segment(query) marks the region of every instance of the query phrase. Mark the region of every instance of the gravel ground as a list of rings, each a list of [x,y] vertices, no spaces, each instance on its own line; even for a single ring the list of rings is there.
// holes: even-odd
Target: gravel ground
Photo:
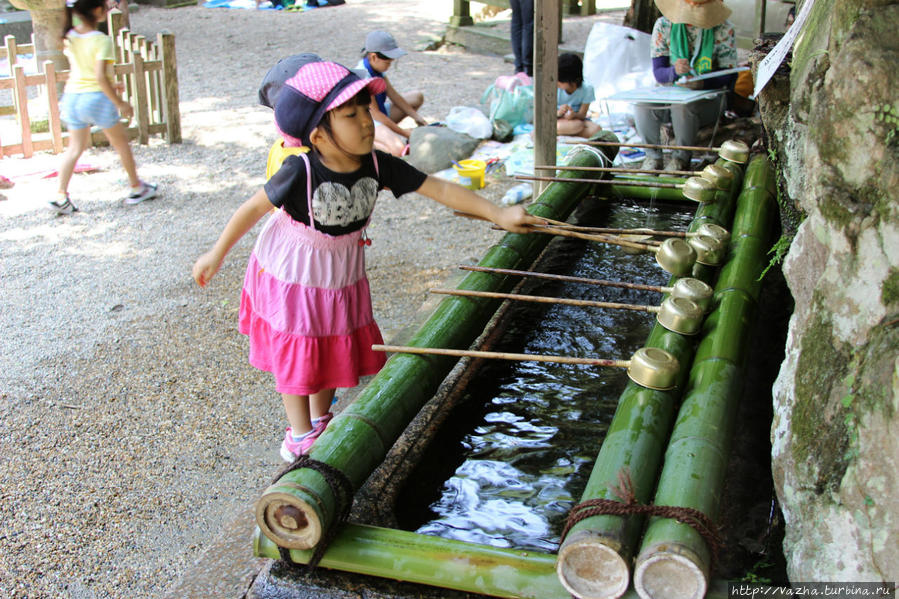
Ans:
[[[254,234],[249,234],[233,251],[209,288],[197,288],[188,274],[193,260],[213,242],[233,210],[262,184],[266,152],[274,138],[270,111],[255,105],[256,86],[267,68],[282,56],[309,50],[339,62],[354,63],[367,30],[389,28],[404,48],[417,51],[442,34],[452,3],[427,0],[352,0],[345,6],[299,13],[198,8],[161,9],[144,6],[131,16],[135,32],[152,37],[164,29],[176,34],[184,144],[170,146],[155,137],[148,146],[132,145],[142,177],[160,183],[161,198],[131,208],[120,204],[127,183],[113,150],[93,149],[81,158],[99,171],[75,176],[69,188],[80,213],[58,218],[44,206],[55,190],[56,180],[22,175],[56,168],[59,158],[49,154],[2,160],[0,172],[18,181],[0,204],[0,401],[0,597],[160,597],[230,523],[242,517],[280,464],[277,454],[285,419],[270,377],[246,365],[247,342],[236,330],[239,290]],[[367,252],[375,313],[387,339],[405,326],[432,287],[454,272],[457,262],[478,258],[500,234],[483,225],[452,217],[444,207],[412,193],[400,200],[383,195],[369,230],[374,243]],[[428,101],[421,113],[433,120],[442,119],[453,105],[472,104],[495,77],[512,71],[501,59],[447,48],[409,53],[388,73],[396,88],[422,88]],[[495,201],[512,182],[495,180],[484,192]]]

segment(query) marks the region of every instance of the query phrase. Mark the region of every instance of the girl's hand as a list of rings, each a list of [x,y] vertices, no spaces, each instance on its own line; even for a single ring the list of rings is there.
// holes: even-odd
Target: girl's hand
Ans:
[[[558,107],[557,116],[558,118],[562,118],[566,116],[566,115],[570,110],[570,109],[569,105],[565,104]]]
[[[199,286],[205,287],[208,283],[218,271],[222,263],[222,258],[211,251],[200,256],[195,263],[192,269],[192,274],[194,279]]]
[[[533,231],[528,225],[539,225],[548,224],[544,219],[528,214],[522,206],[516,205],[503,208],[501,208],[494,222],[505,230],[516,233],[527,233]]]
[[[121,101],[118,106],[119,111],[122,117],[130,119],[132,118],[134,113],[131,105],[123,101]]]
[[[123,94],[125,91],[125,86],[124,82],[120,81],[117,81],[113,86],[115,91],[119,94]]]
[[[683,58],[675,60],[674,66],[676,74],[681,75],[686,74],[690,72],[690,62],[686,59]]]

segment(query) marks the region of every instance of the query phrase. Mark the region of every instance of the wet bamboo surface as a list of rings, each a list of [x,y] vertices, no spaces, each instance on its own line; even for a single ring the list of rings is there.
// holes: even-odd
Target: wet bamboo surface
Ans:
[[[773,169],[764,156],[758,156],[748,167],[744,189],[738,201],[730,260],[722,271],[716,286],[717,308],[709,317],[705,335],[697,350],[690,375],[690,384],[670,438],[653,503],[695,509],[714,521],[718,512],[733,434],[746,349],[760,291],[760,276],[766,264],[776,206],[773,195],[768,192],[773,186]],[[689,599],[703,596],[709,584],[712,549],[696,529],[673,519],[656,517],[650,520],[635,561],[634,586],[646,599]]]

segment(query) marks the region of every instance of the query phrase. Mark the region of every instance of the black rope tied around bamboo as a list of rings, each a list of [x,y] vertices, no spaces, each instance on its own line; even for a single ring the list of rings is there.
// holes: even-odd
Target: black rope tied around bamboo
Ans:
[[[684,507],[641,504],[637,502],[633,487],[633,483],[629,470],[618,471],[618,485],[610,487],[612,492],[620,501],[612,499],[590,499],[575,505],[571,510],[560,538],[560,546],[571,528],[583,520],[598,515],[606,515],[625,516],[637,514],[669,518],[690,526],[701,536],[709,548],[712,555],[712,563],[717,562],[718,554],[722,544],[717,527],[707,515],[696,509]]]
[[[273,484],[290,472],[303,468],[314,470],[321,474],[330,488],[335,498],[337,507],[335,520],[329,529],[325,531],[315,548],[312,557],[306,565],[306,571],[309,575],[314,571],[328,547],[336,535],[339,528],[346,520],[349,514],[354,495],[353,484],[343,472],[327,463],[312,459],[307,454],[302,454],[280,472],[273,480]],[[288,549],[278,546],[280,558],[287,563],[293,564]]]

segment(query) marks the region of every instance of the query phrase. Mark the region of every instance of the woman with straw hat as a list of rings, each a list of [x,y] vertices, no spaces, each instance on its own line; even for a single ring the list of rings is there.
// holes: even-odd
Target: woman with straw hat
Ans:
[[[651,55],[654,75],[658,83],[670,85],[683,76],[699,75],[736,66],[737,58],[734,27],[727,19],[731,12],[721,0],[654,0],[662,15],[653,27]],[[658,104],[639,104],[634,107],[637,132],[647,144],[660,144],[660,126],[669,121],[673,126],[676,145],[693,146],[699,128],[715,123],[724,109],[725,94],[717,97],[659,108]],[[712,89],[729,87],[735,75],[729,75],[692,82],[688,85],[695,89]],[[689,151],[674,151],[666,166],[665,170],[688,170],[691,156]],[[647,149],[643,168],[658,170],[662,165],[661,150]]]

